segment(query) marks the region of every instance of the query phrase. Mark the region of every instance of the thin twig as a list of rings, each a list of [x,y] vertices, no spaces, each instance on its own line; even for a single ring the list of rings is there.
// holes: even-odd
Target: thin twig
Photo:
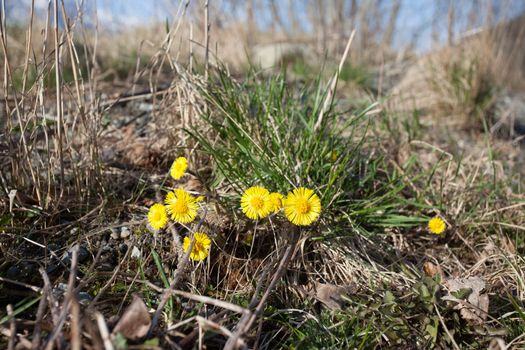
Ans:
[[[44,288],[43,286],[44,292],[43,297],[47,297],[48,301],[48,304],[51,312],[53,324],[55,327],[58,322],[59,318],[59,317],[58,313],[56,309],[57,304],[52,292],[52,287],[49,278],[47,274],[43,268],[40,268],[39,271],[42,276],[44,283]]]
[[[114,348],[110,338],[110,336],[108,328],[103,316],[100,312],[95,312],[95,316],[99,330],[102,339],[104,344],[104,349],[107,350],[114,350]]]
[[[249,310],[234,304],[209,297],[194,294],[178,290],[172,290],[172,294],[184,297],[185,298],[212,305],[233,311],[241,314],[245,314],[249,313]]]
[[[31,348],[34,349],[38,349],[40,344],[40,339],[41,335],[40,333],[42,321],[43,319],[47,304],[47,300],[48,300],[46,295],[47,291],[47,289],[43,288],[41,297],[37,311],[35,322],[35,324],[33,334],[32,344]]]
[[[461,349],[460,348],[456,342],[454,338],[448,329],[440,313],[436,304],[434,304],[434,307],[439,319],[442,326],[455,348],[457,350]]]
[[[205,54],[204,58],[205,62],[205,79],[206,83],[208,81],[209,73],[209,28],[210,30],[209,21],[209,2],[210,1],[206,0],[204,6],[205,21],[204,25],[205,25],[204,31],[205,39]]]
[[[64,128],[63,123],[62,97],[61,74],[60,50],[59,41],[58,16],[58,0],[54,0],[54,29],[55,59],[56,97],[57,119],[58,152],[60,164],[60,195],[59,200],[61,199],[64,189],[64,174],[63,141],[63,132]]]
[[[204,318],[201,316],[196,316],[196,319],[199,324],[203,325],[207,328],[212,330],[217,331],[225,336],[230,337],[233,335],[229,330],[219,324],[208,319]]]
[[[85,277],[80,281],[75,289],[75,294],[77,294],[81,291],[83,287],[89,283],[94,277],[94,274],[92,274],[99,261],[103,251],[103,245],[100,245],[100,246],[94,259],[92,263],[88,269],[84,274]]]
[[[51,334],[48,338],[45,348],[46,350],[50,350],[52,348],[54,339],[59,335],[66,320],[67,316],[69,312],[69,307],[71,302],[75,297],[75,290],[74,286],[76,278],[77,267],[78,261],[78,256],[79,246],[75,245],[72,249],[71,269],[69,275],[67,289],[67,293],[64,299],[60,316],[57,323]]]
[[[75,299],[73,299],[71,305],[71,324],[70,328],[71,336],[71,350],[81,350],[81,339],[80,335],[81,331],[80,318],[80,307],[78,301]]]
[[[338,78],[341,72],[346,59],[355,34],[355,30],[353,30],[350,36],[348,41],[344,52],[339,64],[338,69],[335,75],[331,78],[330,86],[324,101],[317,121],[314,126],[314,130],[317,130],[321,126],[323,119],[324,115],[328,110],[332,102],[335,90],[337,86]]]
[[[120,269],[123,265],[123,264],[127,259],[131,251],[132,250],[128,247],[124,256],[122,260],[116,267],[111,277],[100,290],[95,297],[90,303],[89,308],[90,308],[94,307],[99,299],[108,288],[112,285],[116,278]]]
[[[190,344],[193,340],[198,334],[198,329],[194,329],[179,342],[179,344],[182,348],[186,348],[190,347]],[[208,317],[208,320],[214,322],[218,320],[228,313],[228,312],[229,311],[224,309],[219,312]],[[187,319],[185,321],[177,323],[177,324],[170,327],[170,331],[171,330],[175,329],[186,323]],[[193,318],[188,319],[192,321]]]
[[[40,293],[42,290],[42,288],[41,288],[27,284],[26,283],[13,280],[4,277],[0,277],[0,281],[6,283],[14,284],[17,285],[30,289],[35,292]]]
[[[266,301],[278,282],[283,276],[295,250],[295,246],[297,242],[298,235],[295,227],[293,233],[293,235],[281,259],[278,267],[274,275],[270,284],[261,298],[258,302],[254,311],[244,315],[237,324],[236,330],[226,343],[224,349],[227,350],[232,350],[241,347],[245,347],[244,341],[240,337],[247,332],[255,321],[263,311]],[[257,294],[254,294],[254,299],[251,300],[253,305]]]
[[[9,317],[9,323],[10,327],[9,328],[10,334],[8,342],[8,349],[10,350],[14,350],[16,331],[16,326],[15,321],[13,315],[13,309],[11,304],[8,304],[6,308],[7,309],[7,313]]]

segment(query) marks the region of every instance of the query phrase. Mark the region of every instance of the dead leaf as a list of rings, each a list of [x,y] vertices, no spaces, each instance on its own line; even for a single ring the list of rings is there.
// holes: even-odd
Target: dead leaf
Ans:
[[[442,299],[458,302],[454,309],[460,310],[460,313],[463,319],[474,324],[482,324],[487,318],[489,306],[489,299],[487,294],[482,294],[482,292],[485,287],[485,283],[480,277],[472,277],[468,278],[464,278],[450,279],[444,282],[444,286],[448,289],[449,294]]]
[[[140,297],[133,295],[133,300],[120,319],[113,330],[112,337],[119,333],[131,340],[135,340],[144,337],[147,333],[151,324],[151,320],[146,306]]]
[[[349,288],[344,287],[331,284],[315,283],[313,292],[315,293],[315,298],[324,304],[328,309],[335,310],[340,310],[345,306],[345,301],[341,295],[348,294]]]
[[[436,265],[431,262],[428,261],[424,263],[423,268],[425,275],[432,278],[433,277],[438,273],[443,281],[445,278],[444,274],[440,266]]]
[[[190,178],[185,184],[184,186],[187,191],[195,191],[201,193],[207,192],[206,191],[206,189],[200,180],[196,178]]]

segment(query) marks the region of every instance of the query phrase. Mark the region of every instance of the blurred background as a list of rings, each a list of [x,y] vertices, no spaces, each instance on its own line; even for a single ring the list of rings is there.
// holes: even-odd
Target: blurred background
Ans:
[[[521,31],[525,2],[518,0],[389,0],[282,0],[221,0],[207,2],[209,9],[210,47],[220,59],[238,69],[244,67],[249,59],[264,66],[272,66],[285,56],[306,56],[309,63],[321,63],[341,55],[351,31],[357,30],[351,53],[353,64],[369,66],[405,59],[414,55],[426,54],[437,48],[459,44],[488,31],[497,31],[512,35],[510,46],[516,46],[513,54],[523,54],[520,45],[512,45],[522,43]],[[64,11],[74,29],[95,32],[100,45],[109,45],[98,50],[102,60],[106,54],[115,60],[118,56],[121,64],[135,61],[137,55],[149,56],[165,38],[167,31],[175,22],[183,21],[172,49],[178,52],[178,59],[187,60],[190,40],[189,30],[193,30],[191,39],[199,46],[204,44],[204,1],[135,0],[97,1],[62,0]],[[12,40],[17,41],[15,31],[26,27],[34,7],[35,28],[41,29],[41,25],[47,20],[53,21],[52,1],[40,0],[4,0],[7,24],[12,32]],[[64,26],[64,18],[60,12],[59,23]],[[202,50],[195,48],[195,55],[202,55]]]

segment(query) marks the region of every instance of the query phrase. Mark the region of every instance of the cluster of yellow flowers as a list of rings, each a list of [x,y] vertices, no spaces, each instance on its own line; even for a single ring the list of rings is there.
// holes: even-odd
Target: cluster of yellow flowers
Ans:
[[[321,211],[321,202],[319,197],[310,189],[303,187],[296,188],[285,197],[277,192],[269,192],[266,188],[259,186],[247,188],[241,198],[240,204],[243,213],[250,219],[258,220],[277,213],[282,209],[287,219],[292,223],[299,226],[306,226],[311,224],[319,218]],[[163,203],[155,203],[149,208],[148,221],[153,230],[163,230],[168,224],[169,219],[180,224],[188,224],[195,220],[199,208],[198,203],[204,200],[204,196],[195,197],[180,186],[172,191],[168,192]],[[190,256],[191,260],[199,261],[204,260],[208,256],[211,245],[211,241],[207,234],[202,232],[195,232],[193,236],[195,241]],[[170,174],[173,179],[178,180],[184,176],[188,167],[188,160],[184,157],[178,157],[173,163],[170,169]],[[442,234],[446,229],[446,223],[441,217],[437,216],[428,221],[428,230],[434,234]],[[186,236],[183,241],[183,248],[186,253],[192,241]]]
[[[273,213],[277,213],[283,208],[285,216],[295,225],[306,226],[317,220],[321,212],[321,203],[319,197],[315,194],[313,190],[303,187],[296,188],[285,197],[281,194],[276,192],[270,193],[265,187],[255,186],[247,189],[243,194],[241,198],[241,207],[244,214],[249,218],[254,220],[261,219]]]
[[[196,218],[198,209],[198,203],[202,201],[205,197],[201,196],[195,197],[180,186],[172,191],[168,192],[164,201],[164,205],[160,203],[155,203],[150,207],[148,215],[148,221],[151,227],[155,230],[160,230],[166,227],[168,223],[168,218],[177,223],[184,224],[189,224]],[[211,240],[205,233],[199,232],[195,232],[193,236],[195,241],[193,248],[190,254],[191,259],[197,261],[203,260],[208,256],[211,245]],[[179,157],[173,163],[170,169],[170,175],[176,180],[182,178],[186,173],[188,162],[185,157]],[[183,243],[183,248],[186,253],[191,243],[190,237],[185,237]]]

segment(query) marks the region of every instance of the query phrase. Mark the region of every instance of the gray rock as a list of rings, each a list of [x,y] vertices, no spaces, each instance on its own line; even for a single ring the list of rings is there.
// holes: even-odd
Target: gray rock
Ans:
[[[118,249],[120,253],[120,254],[124,254],[126,253],[128,249],[128,245],[124,243],[120,243],[122,244],[119,244]]]
[[[81,305],[86,306],[91,302],[93,298],[92,298],[90,294],[86,292],[79,292],[78,296],[78,300]]]
[[[79,247],[78,256],[78,262],[81,263],[85,261],[90,256],[89,252],[85,247],[81,246]],[[63,254],[61,259],[63,264],[67,265],[68,267],[71,263],[72,255],[72,251],[71,249],[69,250]]]

